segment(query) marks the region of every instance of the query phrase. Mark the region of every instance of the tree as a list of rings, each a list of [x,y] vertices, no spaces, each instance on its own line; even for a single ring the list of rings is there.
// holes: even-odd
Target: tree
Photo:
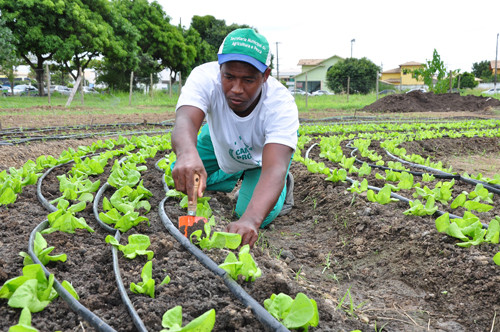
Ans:
[[[379,72],[380,68],[365,57],[361,59],[351,58],[338,62],[327,71],[327,86],[336,93],[340,93],[347,90],[347,83],[349,77],[349,93],[353,93],[357,92],[365,95],[375,88],[377,71]]]
[[[475,79],[475,78],[474,74],[466,72],[457,76],[453,79],[453,88],[458,88],[458,82],[460,76],[460,88],[475,88],[478,84],[478,83]]]
[[[158,73],[164,69],[176,67],[179,63],[185,62],[188,55],[185,42],[181,32],[174,26],[170,25],[170,19],[163,10],[160,4],[156,1],[148,2],[148,0],[116,0],[115,2],[121,13],[138,31],[141,37],[138,43],[140,50],[137,56],[141,60],[141,64],[136,70],[134,76],[141,77],[149,82],[149,78],[151,74],[156,78]],[[102,65],[103,73],[107,79],[121,75],[128,77],[130,76],[130,70],[123,71],[122,73],[110,73],[109,70],[114,70],[114,63],[106,62]],[[121,87],[128,80],[123,77],[118,80]],[[195,54],[189,55],[193,59]]]
[[[445,79],[446,75],[446,68],[441,60],[439,55],[436,49],[434,49],[433,56],[432,60],[427,60],[426,64],[421,68],[416,69],[411,71],[413,77],[417,79],[423,79],[424,83],[428,86],[430,91],[436,93],[445,93],[448,91],[449,85],[448,81]],[[435,79],[436,79],[436,83],[434,84]]]
[[[11,92],[13,93],[14,83],[14,75],[15,69],[19,64],[19,60],[16,55],[16,50],[13,44],[15,40],[11,30],[5,26],[5,21],[0,17],[0,72],[6,76],[10,83],[11,88]]]
[[[52,58],[54,53],[63,45],[63,41],[60,35],[60,30],[65,24],[63,14],[66,6],[65,1],[57,1],[49,0],[33,2],[34,1],[0,0],[0,7],[2,18],[4,18],[7,26],[13,33],[17,57],[23,59],[36,73],[39,91],[43,94],[43,70],[44,62]]]
[[[191,27],[197,30],[201,38],[209,44],[211,48],[211,52],[214,56],[213,60],[217,60],[217,54],[218,50],[224,39],[230,32],[239,28],[250,28],[250,25],[244,25],[232,24],[227,27],[225,20],[221,20],[217,19],[213,16],[209,15],[203,16],[198,16],[196,15],[192,17]]]
[[[12,62],[16,58],[15,53],[15,48],[13,44],[14,42],[14,37],[11,30],[5,26],[5,20],[0,17],[0,68],[3,68],[7,64]]]
[[[490,82],[493,80],[493,76],[492,71],[490,67],[490,61],[486,60],[485,60],[478,63],[473,63],[472,70],[472,72],[476,78],[480,78],[481,79],[485,82]]]

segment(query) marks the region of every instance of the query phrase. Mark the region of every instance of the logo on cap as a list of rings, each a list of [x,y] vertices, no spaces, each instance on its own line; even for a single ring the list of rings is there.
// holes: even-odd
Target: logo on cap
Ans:
[[[233,31],[227,35],[219,49],[218,58],[219,65],[229,61],[241,61],[246,62],[254,66],[263,74],[270,64],[271,56],[267,39],[253,30],[254,29],[238,29]]]

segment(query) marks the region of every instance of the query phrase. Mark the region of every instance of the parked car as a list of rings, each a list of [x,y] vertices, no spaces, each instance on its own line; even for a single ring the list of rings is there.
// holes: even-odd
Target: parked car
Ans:
[[[411,89],[405,93],[415,92],[413,91],[419,91],[423,93],[426,93],[427,91],[427,89],[422,87],[423,88],[417,88]]]
[[[500,87],[495,88],[497,89],[493,88],[492,88],[486,91],[482,92],[482,94],[490,95],[499,94],[500,94]]]
[[[84,86],[83,88],[83,92],[87,94],[88,93],[94,94],[98,94],[99,92],[93,88],[92,87]]]
[[[16,95],[20,96],[24,96],[31,95],[29,96],[38,95],[38,89],[35,87],[31,85],[30,85],[20,84],[22,85],[18,85],[14,86],[13,93],[16,97]],[[7,95],[12,95],[12,91],[9,91]]]
[[[312,96],[323,95],[333,95],[335,94],[326,90],[317,90],[311,93]]]
[[[9,93],[11,89],[9,85],[2,85],[0,89],[2,96],[7,96]]]
[[[379,95],[389,94],[393,94],[396,93],[396,90],[390,89],[386,89],[381,91],[380,90]]]
[[[310,96],[311,94],[300,89],[289,88],[290,93],[293,95],[297,94],[300,95],[306,95],[306,94]]]
[[[57,92],[63,95],[70,95],[71,91],[72,90],[67,87],[62,85],[51,85],[50,88],[51,93]]]

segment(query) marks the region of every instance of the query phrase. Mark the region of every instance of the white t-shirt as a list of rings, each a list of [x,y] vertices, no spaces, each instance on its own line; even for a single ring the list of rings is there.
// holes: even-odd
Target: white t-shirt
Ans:
[[[176,108],[186,105],[194,106],[201,109],[205,113],[215,153],[219,166],[225,173],[232,174],[242,170],[254,168],[262,166],[262,156],[264,145],[268,143],[279,143],[290,147],[295,150],[297,143],[297,131],[299,127],[298,110],[293,97],[287,89],[273,77],[269,76],[268,80],[263,84],[261,98],[253,111],[247,117],[239,117],[229,108],[223,92],[221,84],[220,67],[217,62],[210,62],[194,68],[182,89]]]

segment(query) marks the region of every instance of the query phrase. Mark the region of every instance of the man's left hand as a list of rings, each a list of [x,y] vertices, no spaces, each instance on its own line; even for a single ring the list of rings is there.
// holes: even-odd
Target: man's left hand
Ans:
[[[241,245],[249,244],[252,248],[258,238],[258,227],[254,226],[251,222],[242,221],[241,219],[231,223],[226,227],[225,232],[236,233],[240,234],[242,238]]]

